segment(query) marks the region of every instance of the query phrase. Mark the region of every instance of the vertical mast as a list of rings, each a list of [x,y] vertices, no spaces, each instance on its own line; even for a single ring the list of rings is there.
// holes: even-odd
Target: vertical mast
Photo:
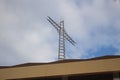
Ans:
[[[59,38],[59,46],[58,55],[58,59],[61,60],[65,59],[65,44],[64,31],[64,21],[60,21],[60,25]]]

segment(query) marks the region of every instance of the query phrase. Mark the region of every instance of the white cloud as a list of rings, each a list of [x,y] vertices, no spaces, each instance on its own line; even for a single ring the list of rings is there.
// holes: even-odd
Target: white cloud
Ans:
[[[0,42],[1,46],[0,53],[1,54],[0,59],[0,65],[11,65],[26,62],[39,62],[37,61],[43,62],[47,62],[55,60],[55,56],[57,56],[56,51],[57,53],[57,49],[56,46],[57,42],[54,42],[55,37],[53,36],[55,35],[51,27],[47,21],[46,18],[47,15],[52,12],[51,9],[55,8],[52,2],[40,1],[35,2],[33,1],[16,1],[12,0],[11,2],[5,1],[1,2],[2,6],[1,4],[0,12],[1,10],[0,19],[1,23],[0,24]],[[46,4],[48,6],[47,4],[49,4],[49,9],[46,8]],[[35,13],[33,8],[33,7],[35,7]],[[39,2],[39,4],[35,4]],[[33,5],[31,8],[31,4]],[[9,9],[8,7],[9,5]],[[39,13],[41,14],[38,14]]]
[[[120,44],[120,43],[117,42],[120,41],[119,37],[120,33],[115,33],[117,32],[115,31],[120,32],[117,28],[119,28],[119,21],[118,21],[120,18],[120,9],[118,5],[111,0],[112,1],[100,0],[91,0],[91,2],[87,1],[89,0],[83,0],[79,2],[83,2],[80,5],[75,3],[73,0],[64,0],[66,1],[61,2],[60,7],[61,13],[64,18],[65,19],[68,32],[71,32],[69,33],[74,34],[74,38],[78,39],[77,44],[77,49],[75,50],[72,48],[69,49],[73,49],[74,54],[72,54],[70,55],[74,57],[72,58],[84,57],[84,55],[89,55],[88,51],[92,49],[93,52],[95,52],[97,51],[99,47],[105,46],[107,47],[112,45],[113,46],[119,50],[120,48],[114,46],[117,44]],[[116,26],[114,24],[115,22]],[[120,52],[118,52],[119,53],[120,55]],[[78,54],[75,54],[76,53]]]
[[[65,26],[66,30],[77,43],[76,47],[74,47],[69,44],[67,46],[67,52],[71,53],[67,53],[69,59],[70,58],[82,58],[88,55],[88,51],[91,50],[95,53],[97,51],[98,47],[105,46],[109,46],[111,45],[120,50],[120,45],[119,47],[120,41],[119,39],[120,35],[120,23],[119,25],[120,17],[120,6],[112,1],[112,0],[108,1],[104,0],[83,0],[79,1],[75,0],[50,0],[52,1],[46,0],[23,0],[17,1],[19,0],[3,1],[1,0],[0,3],[0,55],[1,53],[0,60],[0,65],[10,65],[27,62],[46,62],[55,60],[57,56],[58,39],[58,34],[57,32],[46,19],[47,16],[51,16],[58,22],[59,19],[63,18],[65,22]],[[116,54],[120,54],[120,51],[117,53]]]

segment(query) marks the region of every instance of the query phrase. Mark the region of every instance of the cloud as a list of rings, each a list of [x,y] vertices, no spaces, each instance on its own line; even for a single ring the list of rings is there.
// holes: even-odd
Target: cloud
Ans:
[[[55,60],[55,56],[57,56],[56,51],[57,53],[57,49],[56,44],[58,42],[53,42],[57,39],[53,36],[55,35],[51,27],[47,21],[46,18],[47,15],[53,11],[48,11],[50,9],[46,9],[46,7],[45,7],[48,3],[45,1],[40,1],[35,2],[31,1],[18,1],[12,0],[11,2],[7,1],[1,1],[1,10],[0,8],[1,13],[0,18],[1,23],[0,24],[0,55],[1,53],[0,60],[0,65],[13,65],[26,62],[35,62],[39,61],[43,62],[47,62]],[[52,2],[49,2],[49,7],[51,9],[55,8],[53,4],[52,6]],[[34,9],[36,9],[35,11],[34,13]],[[44,6],[43,4],[44,2]],[[46,12],[47,10],[48,12]],[[55,48],[56,50],[54,50]],[[40,4],[37,4],[38,3]]]
[[[91,55],[89,51],[92,50],[93,53],[97,52],[100,48],[106,46],[106,47],[111,46],[112,46],[118,49],[119,51],[120,47],[116,47],[117,44],[120,44],[119,41],[120,41],[119,37],[120,35],[119,30],[120,26],[119,25],[120,14],[120,9],[119,5],[115,3],[111,0],[110,1],[100,0],[90,0],[92,1],[86,0],[81,0],[82,3],[77,3],[77,5],[76,6],[76,2],[71,0],[72,1],[67,1],[67,0],[63,2],[65,3],[61,3],[60,6],[61,13],[65,20],[67,25],[66,26],[68,27],[66,27],[69,32],[72,33],[73,37],[73,38],[77,39],[77,45],[75,50],[73,48],[69,48],[74,50],[72,51],[76,53],[74,53],[68,54],[76,58],[86,58],[87,55]],[[120,52],[117,53],[120,54]],[[70,53],[69,50],[68,52]]]
[[[53,61],[57,59],[58,41],[58,34],[57,32],[46,19],[46,16],[51,16],[58,23],[60,19],[64,19],[65,23],[65,28],[68,33],[77,43],[75,47],[70,44],[71,43],[66,42],[67,51],[66,52],[67,58],[87,58],[87,56],[93,57],[95,54],[90,55],[89,50],[93,53],[97,52],[102,47],[107,47],[112,46],[117,49],[119,51],[113,54],[120,54],[120,38],[119,40],[120,34],[120,23],[119,25],[120,17],[120,5],[119,5],[115,3],[111,0],[108,1],[104,0],[50,0],[52,1],[46,0],[19,0],[21,1],[15,0],[8,1],[6,0],[1,0],[0,3],[0,56],[0,65],[13,65],[28,62],[48,62]]]

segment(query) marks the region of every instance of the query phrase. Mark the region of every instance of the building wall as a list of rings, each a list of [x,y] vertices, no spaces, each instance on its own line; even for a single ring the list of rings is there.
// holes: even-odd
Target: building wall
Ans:
[[[120,80],[120,77],[115,77],[117,79],[114,79],[114,78],[113,74],[115,73],[109,72],[108,73],[104,73],[90,74],[83,74],[85,75],[81,74],[74,75],[62,76],[58,76],[48,77],[44,77],[30,78],[26,78],[22,79],[24,78],[19,79],[15,79],[15,80]],[[116,72],[118,73],[117,76],[119,74],[120,76],[120,72]],[[64,79],[62,78],[65,77]]]
[[[120,71],[120,58],[113,58],[109,59],[103,59],[97,60],[83,61],[75,62],[59,63],[47,64],[43,65],[31,66],[22,67],[18,67],[8,68],[0,69],[0,80],[11,79],[27,78],[36,77],[41,77],[56,76],[67,75],[82,74],[96,73],[111,72],[116,72]]]

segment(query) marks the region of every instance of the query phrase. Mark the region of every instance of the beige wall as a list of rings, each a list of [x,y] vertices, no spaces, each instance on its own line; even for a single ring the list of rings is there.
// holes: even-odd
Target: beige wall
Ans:
[[[43,65],[33,66],[20,67],[8,68],[0,69],[0,80],[9,79],[22,78],[37,77],[52,76],[64,75],[79,74],[89,73],[104,72],[109,72],[120,71],[120,58],[113,58],[109,59],[104,59],[98,60],[82,61],[77,62],[61,63],[47,64]]]

